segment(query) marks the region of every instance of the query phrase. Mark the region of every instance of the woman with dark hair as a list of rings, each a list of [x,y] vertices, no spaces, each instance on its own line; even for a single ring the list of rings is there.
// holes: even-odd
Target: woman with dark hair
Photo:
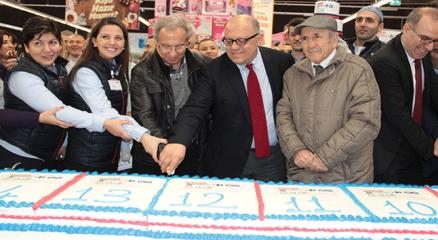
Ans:
[[[5,108],[24,111],[43,112],[58,106],[65,106],[55,114],[58,119],[77,128],[85,128],[90,131],[102,132],[106,130],[115,135],[130,138],[125,129],[131,121],[122,119],[117,119],[102,115],[87,113],[63,104],[67,99],[68,86],[66,80],[67,73],[64,67],[65,61],[59,57],[61,50],[59,29],[53,21],[39,17],[32,17],[24,24],[22,32],[23,46],[25,51],[19,63],[11,69],[5,82],[7,86],[5,92]],[[15,166],[26,169],[41,169],[50,166],[54,160],[65,136],[65,130],[60,127],[41,124],[32,128],[24,128],[2,127],[0,131],[0,168],[8,168]],[[151,141],[151,149],[159,143]]]
[[[16,65],[17,61],[17,59],[14,42],[13,35],[10,33],[4,30],[0,30],[0,108],[3,108],[4,104],[3,94],[3,90],[4,86],[3,79],[6,74],[12,67]]]
[[[17,56],[14,43],[13,35],[10,33],[4,30],[0,30],[0,78],[4,79],[3,78],[6,71],[11,69],[17,62]]]
[[[116,18],[110,17],[101,20],[94,26],[90,33],[86,49],[71,72],[70,83],[71,106],[84,111],[101,114],[110,117],[115,117],[126,114],[126,108],[128,97],[128,75],[129,53],[128,33],[122,22]],[[107,133],[92,133],[84,129],[77,129],[71,128],[68,133],[69,137],[66,153],[66,157],[63,163],[65,168],[83,171],[113,172],[117,170],[120,154],[120,146],[127,143],[120,138]],[[147,130],[139,125],[134,119],[129,118],[133,124],[129,126],[128,133],[134,140],[142,143],[146,151],[150,152],[145,144],[152,136],[144,134]],[[164,144],[166,140],[161,140]]]

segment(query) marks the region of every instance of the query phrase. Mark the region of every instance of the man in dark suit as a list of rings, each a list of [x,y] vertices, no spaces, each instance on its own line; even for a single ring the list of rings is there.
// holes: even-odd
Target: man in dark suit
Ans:
[[[432,68],[428,53],[432,50],[434,42],[438,40],[438,9],[430,8],[417,8],[410,13],[403,27],[403,32],[392,40],[374,55],[370,62],[373,69],[381,91],[382,112],[382,119],[381,130],[378,137],[375,141],[374,152],[375,182],[386,183],[423,184],[422,169],[423,162],[432,158],[438,152],[438,141],[425,133],[421,126],[424,109],[431,107],[432,111],[437,111],[438,97],[438,82]]]
[[[286,179],[285,160],[280,149],[275,128],[275,106],[281,95],[283,74],[293,61],[290,55],[274,50],[257,46],[260,35],[260,29],[258,21],[253,16],[239,15],[231,18],[225,28],[223,41],[227,52],[207,65],[208,79],[199,82],[186,104],[181,111],[174,129],[174,134],[160,156],[161,171],[171,173],[178,166],[184,156],[186,147],[193,141],[193,137],[201,119],[206,115],[211,114],[211,128],[208,138],[206,153],[203,163],[203,173],[208,176],[225,177],[245,177],[254,179],[280,181]]]

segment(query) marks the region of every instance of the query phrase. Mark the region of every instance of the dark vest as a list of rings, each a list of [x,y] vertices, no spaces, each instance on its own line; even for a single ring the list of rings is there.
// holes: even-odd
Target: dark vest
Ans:
[[[41,124],[35,128],[1,128],[0,133],[1,138],[30,154],[38,157],[46,161],[54,160],[60,147],[61,147],[65,136],[65,130],[55,126]],[[55,61],[55,72],[37,63],[29,56],[25,55],[16,66],[12,69],[10,73],[20,71],[29,73],[39,77],[43,81],[46,88],[50,91],[60,100],[65,103],[67,99],[67,85],[66,81],[67,73],[63,65],[62,59],[60,58]],[[37,112],[11,93],[8,87],[4,87],[5,108],[26,111]],[[10,74],[6,78],[6,82],[8,81]],[[37,102],[39,99],[35,99]]]
[[[122,139],[112,136],[107,130],[102,133],[96,132],[90,132],[86,129],[70,128],[68,131],[68,143],[65,161],[72,161],[86,166],[95,167],[107,167],[116,164],[119,157],[120,143]],[[111,104],[120,114],[124,115],[126,111],[127,98],[128,94],[127,79],[122,74],[118,75],[118,69],[109,62],[101,58],[97,58],[81,65],[80,67],[85,67],[90,69],[97,74],[102,84],[106,95]],[[91,113],[90,109],[84,100],[70,86],[70,102],[71,106],[80,110],[86,111]],[[114,78],[120,80],[123,91],[119,91],[111,90],[109,85],[108,80],[112,78],[111,73],[111,69],[114,74]]]

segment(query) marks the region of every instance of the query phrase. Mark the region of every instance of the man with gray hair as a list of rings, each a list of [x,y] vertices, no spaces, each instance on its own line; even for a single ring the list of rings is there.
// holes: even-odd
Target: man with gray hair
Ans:
[[[373,161],[372,157],[373,141],[380,130],[380,101],[379,90],[372,71],[368,63],[363,59],[347,52],[345,48],[338,46],[338,38],[336,21],[323,16],[314,16],[307,19],[294,29],[301,35],[303,48],[306,58],[294,65],[285,72],[282,97],[277,105],[277,128],[280,144],[283,152],[289,162],[288,173],[288,180],[312,183],[334,183],[349,182],[361,183],[373,181]]]
[[[183,17],[172,15],[159,18],[154,27],[154,35],[156,47],[153,53],[148,56],[134,67],[131,73],[131,82],[130,86],[132,106],[132,116],[137,122],[151,131],[151,135],[164,138],[168,138],[172,130],[178,112],[186,102],[195,84],[203,80],[205,74],[203,66],[206,62],[205,58],[198,54],[187,49],[188,42],[193,33],[193,25]],[[180,167],[176,170],[176,174],[183,175],[198,175],[198,162],[202,151],[202,138],[205,134],[204,128],[200,127],[195,141],[190,144],[187,155]],[[132,149],[133,163],[132,172],[136,173],[161,174],[159,164],[153,161],[152,157],[144,151],[141,145],[135,143]]]
[[[382,11],[378,7],[374,6],[365,6],[358,11],[355,21],[355,25],[356,39],[349,41],[348,45],[353,54],[360,56],[368,60],[375,52],[381,48],[385,44],[377,38],[377,34],[383,30],[384,24],[383,22],[384,18]]]

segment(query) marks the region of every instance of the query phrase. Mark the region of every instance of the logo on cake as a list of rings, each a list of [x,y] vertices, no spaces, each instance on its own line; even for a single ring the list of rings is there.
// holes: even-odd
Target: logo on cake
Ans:
[[[99,178],[96,182],[96,184],[109,185],[109,184],[114,185],[120,185],[124,183],[125,182],[120,179],[121,178],[113,177],[106,177],[104,178]]]

